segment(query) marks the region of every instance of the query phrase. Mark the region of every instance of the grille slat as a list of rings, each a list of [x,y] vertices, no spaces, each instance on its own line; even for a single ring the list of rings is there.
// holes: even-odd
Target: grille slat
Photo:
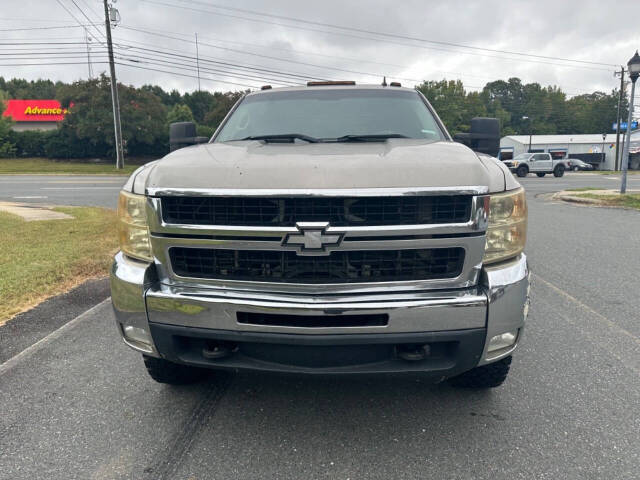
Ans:
[[[459,247],[423,249],[360,251],[335,251],[326,256],[299,256],[293,251],[234,250],[178,247],[171,247],[169,251],[172,266],[175,273],[180,276],[198,278],[230,280],[297,283],[348,283],[423,280],[453,278],[461,273],[464,262],[464,249]]]
[[[296,222],[328,222],[333,226],[356,226],[401,225],[466,222],[470,218],[472,197],[464,195],[376,197],[178,197],[162,197],[162,217],[166,223],[177,224],[246,226],[295,226]]]

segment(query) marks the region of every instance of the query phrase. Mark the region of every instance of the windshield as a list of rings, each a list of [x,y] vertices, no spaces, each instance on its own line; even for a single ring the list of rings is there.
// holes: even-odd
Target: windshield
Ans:
[[[522,153],[513,158],[515,159],[513,160],[527,160],[533,154],[529,153]]]
[[[347,136],[367,136],[373,140],[382,141],[390,137],[441,140],[446,139],[435,119],[417,92],[404,90],[360,89],[332,89],[328,88],[264,93],[245,97],[215,138],[216,142],[248,139],[252,137],[285,136],[296,135],[296,139],[327,141],[345,140]]]

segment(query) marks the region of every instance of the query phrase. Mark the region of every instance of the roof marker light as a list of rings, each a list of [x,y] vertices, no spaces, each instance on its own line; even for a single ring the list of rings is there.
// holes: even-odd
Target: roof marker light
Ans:
[[[356,85],[356,81],[309,81],[311,82],[307,82],[307,86],[322,86],[343,85]]]

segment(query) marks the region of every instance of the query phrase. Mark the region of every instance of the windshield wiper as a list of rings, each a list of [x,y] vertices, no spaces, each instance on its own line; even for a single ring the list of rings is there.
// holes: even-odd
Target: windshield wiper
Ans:
[[[315,143],[319,142],[319,139],[307,135],[295,133],[289,134],[275,134],[271,135],[251,136],[245,137],[240,140],[263,140],[267,142],[271,141],[276,142],[292,142],[296,139],[303,140],[310,143]]]
[[[370,142],[383,141],[392,138],[410,138],[405,135],[393,133],[388,134],[375,134],[353,135],[345,135],[341,137],[336,138],[334,142]]]

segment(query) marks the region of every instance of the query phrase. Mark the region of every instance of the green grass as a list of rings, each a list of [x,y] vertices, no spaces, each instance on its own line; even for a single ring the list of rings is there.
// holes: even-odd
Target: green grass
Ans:
[[[16,314],[36,305],[48,297],[61,293],[90,278],[106,275],[113,255],[117,249],[116,216],[115,211],[99,208],[77,207],[64,207],[55,210],[72,215],[75,219],[26,222],[17,216],[0,211],[0,297],[0,325]]]
[[[624,195],[602,195],[590,193],[582,193],[575,196],[586,198],[600,200],[603,204],[613,206],[631,208],[640,210],[640,194],[634,193],[628,193]]]
[[[130,175],[139,165],[125,165],[124,169],[120,170],[116,169],[114,165],[102,163],[85,163],[65,161],[59,161],[41,158],[14,158],[10,159],[0,159],[0,174],[76,174],[121,175]]]
[[[574,191],[579,192],[583,191],[602,190],[602,188],[594,187],[583,187],[579,188],[574,188],[566,190],[568,191]]]

